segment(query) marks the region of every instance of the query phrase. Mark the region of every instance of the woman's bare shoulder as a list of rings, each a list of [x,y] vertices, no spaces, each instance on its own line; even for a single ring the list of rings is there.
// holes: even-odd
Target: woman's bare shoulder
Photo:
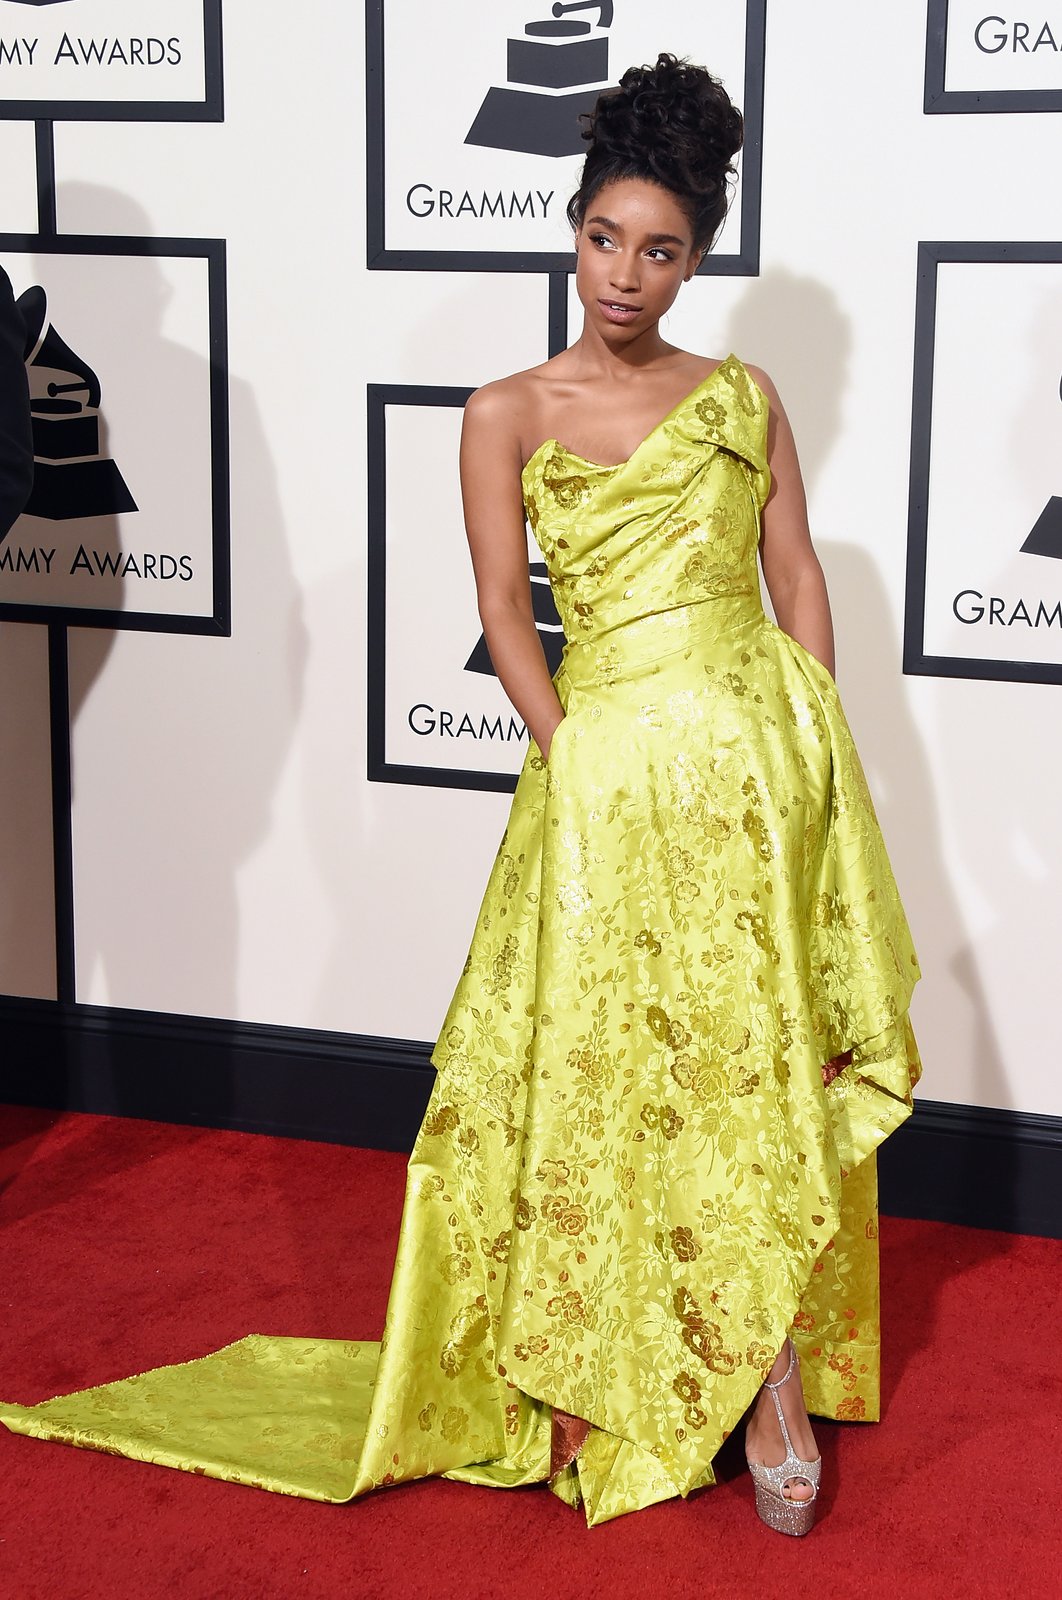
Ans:
[[[474,391],[468,402],[468,407],[484,417],[503,416],[539,402],[543,396],[556,386],[562,376],[552,360],[486,383]]]
[[[473,392],[466,405],[466,417],[476,431],[491,437],[495,442],[511,446],[525,460],[543,432],[544,420],[565,385],[564,363],[555,366],[555,358],[540,365],[488,382]]]

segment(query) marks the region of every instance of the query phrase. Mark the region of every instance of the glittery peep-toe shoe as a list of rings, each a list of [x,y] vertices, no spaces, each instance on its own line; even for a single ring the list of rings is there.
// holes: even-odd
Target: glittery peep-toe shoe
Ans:
[[[790,1361],[785,1375],[775,1383],[765,1381],[764,1387],[771,1392],[787,1453],[784,1461],[776,1466],[768,1466],[748,1459],[746,1449],[746,1459],[755,1484],[757,1512],[763,1522],[771,1528],[784,1533],[798,1536],[807,1534],[814,1525],[821,1469],[821,1455],[808,1462],[798,1457],[793,1448],[777,1391],[788,1381],[798,1364],[796,1352],[790,1339]],[[811,1485],[813,1493],[806,1499],[790,1499],[784,1493],[784,1485],[792,1479],[802,1479]]]

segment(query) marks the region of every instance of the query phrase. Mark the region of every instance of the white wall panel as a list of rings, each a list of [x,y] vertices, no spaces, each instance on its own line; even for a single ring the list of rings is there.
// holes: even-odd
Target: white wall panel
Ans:
[[[34,232],[37,225],[37,204],[34,161],[34,131],[32,122],[0,122],[0,201],[2,209],[0,228],[10,232]]]

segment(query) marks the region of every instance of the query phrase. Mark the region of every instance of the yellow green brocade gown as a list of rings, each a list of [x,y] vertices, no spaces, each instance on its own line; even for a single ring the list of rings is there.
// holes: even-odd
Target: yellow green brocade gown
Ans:
[[[909,1115],[920,1068],[907,1013],[918,964],[858,758],[829,672],[763,614],[757,568],[760,515],[768,490],[766,398],[733,355],[691,392],[622,465],[598,466],[549,439],[523,474],[526,512],[546,562],[568,642],[554,681],[566,710],[547,759],[530,744],[460,980],[433,1055],[438,1078],[414,1151],[382,1345],[252,1336],[208,1357],[31,1407],[0,1406],[9,1428],[308,1497],[341,1502],[379,1486],[439,1474],[481,1485],[520,1485],[548,1479],[553,1410],[590,1422],[581,1450],[550,1485],[595,1523],[714,1482],[712,1464],[792,1328],[809,1410],[831,1419],[877,1419],[879,1336],[875,1147]]]

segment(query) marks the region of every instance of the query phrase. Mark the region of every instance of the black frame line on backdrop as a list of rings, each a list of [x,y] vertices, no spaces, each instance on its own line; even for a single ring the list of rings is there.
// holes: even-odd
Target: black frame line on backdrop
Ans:
[[[949,0],[928,0],[924,92],[924,113],[929,114],[970,114],[1010,112],[1050,112],[1062,110],[1062,90],[1015,89],[1007,90],[946,90],[948,20]]]
[[[207,261],[208,279],[210,433],[211,437],[212,590],[211,615],[128,611],[122,609],[20,603],[0,599],[0,620],[48,623],[61,620],[69,625],[135,631],[229,636],[231,629],[226,253],[225,240],[60,234],[53,231],[55,216],[54,172],[48,169],[42,184],[39,209],[39,234],[0,234],[0,252],[158,258],[198,258]],[[47,150],[50,140],[38,127],[38,151]]]
[[[928,543],[938,266],[943,263],[1062,263],[1062,244],[1055,242],[957,242],[921,241],[918,247],[918,276],[916,301],[907,564],[906,577],[903,667],[905,675],[1053,684],[1062,684],[1062,664],[930,655],[925,654],[924,635]]]
[[[204,35],[204,97],[202,101],[170,101],[76,100],[18,100],[0,101],[0,120],[147,121],[185,122],[220,122],[224,120],[223,50],[222,43],[222,0],[202,0]]]
[[[56,967],[56,1001],[73,1004],[76,999],[76,964],[72,811],[72,776],[69,686],[69,633],[63,622],[47,623],[48,649],[49,720],[53,849],[53,894]]]
[[[367,266],[370,270],[503,272],[516,273],[570,272],[575,255],[570,251],[528,251],[404,250],[389,249],[386,242],[385,205],[386,168],[384,11],[387,0],[366,0],[366,144]],[[742,109],[745,128],[739,182],[742,194],[741,237],[737,254],[708,253],[697,270],[701,276],[758,276],[759,269],[761,218],[762,156],[767,0],[745,0],[746,16],[745,53]]]

